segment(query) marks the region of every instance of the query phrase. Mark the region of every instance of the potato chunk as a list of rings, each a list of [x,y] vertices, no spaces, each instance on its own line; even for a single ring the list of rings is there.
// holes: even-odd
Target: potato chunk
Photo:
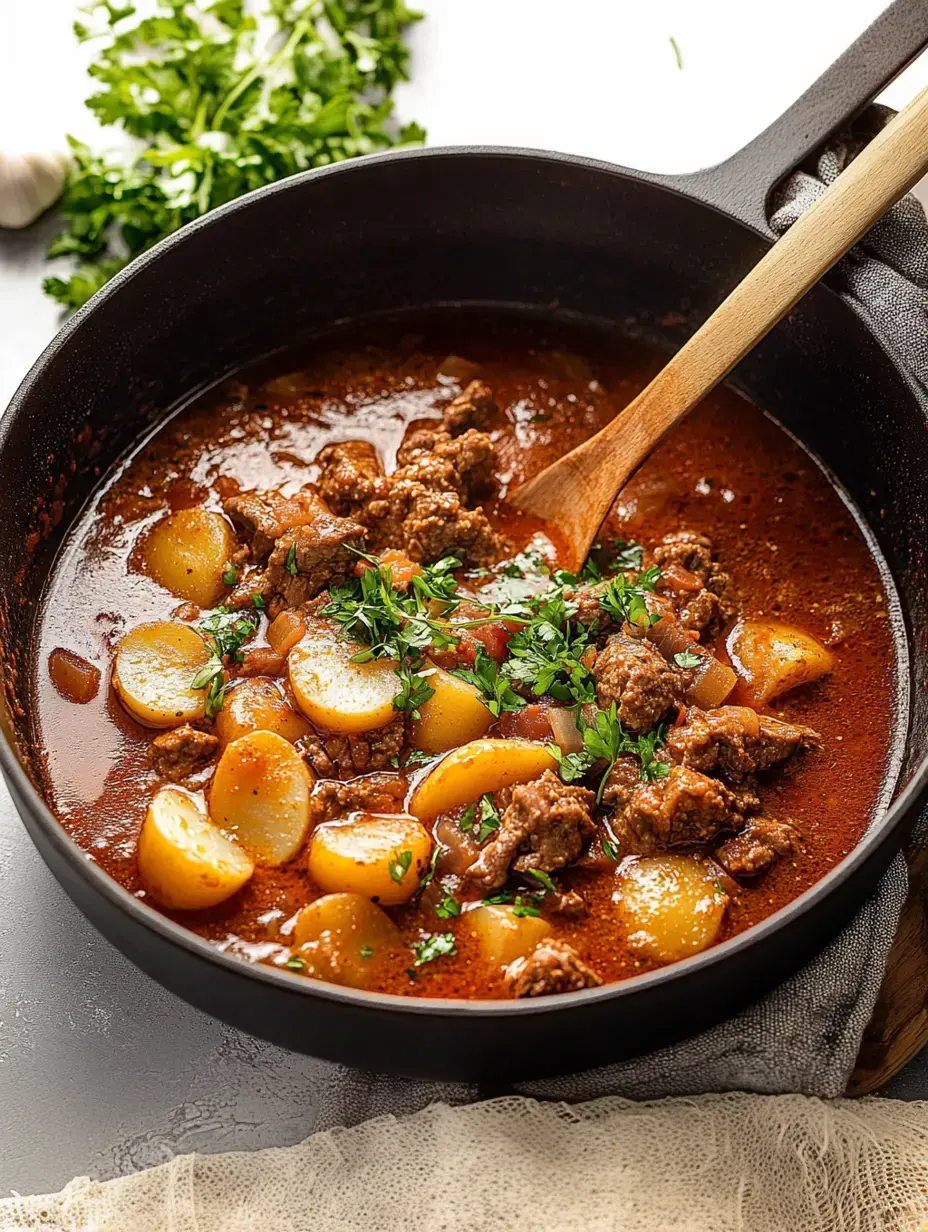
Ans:
[[[400,948],[402,941],[400,931],[383,910],[362,894],[350,893],[334,893],[326,895],[300,910],[295,921],[292,939],[299,955],[306,964],[306,974],[316,978],[353,987],[365,987],[382,967],[384,959]]]
[[[707,864],[692,856],[680,854],[662,854],[649,857],[631,858],[623,863],[618,874],[618,886],[614,896],[627,932],[627,943],[631,949],[658,963],[670,963],[700,952],[714,943],[718,936],[729,899],[717,880],[718,873]]]
[[[474,686],[442,669],[436,667],[427,680],[435,693],[420,709],[420,719],[413,723],[411,729],[411,741],[415,747],[427,753],[440,753],[473,740],[483,735],[494,721],[479,691]]]
[[[539,942],[551,933],[551,924],[539,917],[514,915],[511,906],[483,904],[466,912],[461,925],[476,937],[483,957],[494,966],[504,966],[531,953]]]
[[[140,560],[143,571],[156,582],[179,597],[205,608],[212,607],[226,591],[221,574],[237,546],[235,538],[229,525],[219,514],[199,508],[187,508],[174,513],[157,523],[141,544]]]
[[[557,762],[544,744],[526,740],[485,738],[474,740],[453,750],[433,767],[415,790],[410,806],[411,813],[422,821],[430,821],[441,814],[471,803],[482,795],[510,785],[527,782],[539,777],[547,769],[557,770]]]
[[[330,892],[345,891],[359,894],[388,905],[405,902],[412,896],[429,861],[433,844],[430,835],[414,817],[401,814],[377,814],[356,812],[344,819],[320,824],[314,831],[310,846],[308,865],[309,875],[322,890]]]
[[[214,823],[237,840],[258,864],[275,866],[285,863],[299,851],[305,841],[310,819],[309,804],[312,782],[306,764],[290,743],[275,732],[258,730],[236,739],[226,747],[215,771],[209,798],[209,813]]]
[[[159,790],[150,803],[138,840],[137,853],[140,876],[147,890],[160,905],[174,910],[199,910],[215,906],[237,892],[253,874],[254,864],[247,854],[214,826],[195,798],[177,787],[166,787]]]
[[[324,730],[342,734],[355,734],[385,726],[394,716],[393,700],[400,687],[393,660],[376,660],[365,663],[352,663],[352,656],[364,649],[359,644],[339,639],[334,629],[319,623],[289,652],[288,661],[290,681],[298,706],[313,724]]]
[[[191,683],[210,657],[203,639],[190,627],[176,622],[166,621],[148,623],[138,626],[123,637],[117,648],[113,679],[114,688],[124,706],[143,725],[156,728],[169,728],[202,718],[205,713],[205,689],[193,689]]]
[[[225,695],[222,708],[215,720],[215,733],[222,747],[251,732],[259,730],[274,732],[293,744],[312,730],[309,723],[291,707],[281,694],[274,681],[264,677],[240,679]]]
[[[792,688],[818,680],[833,670],[835,656],[812,635],[797,627],[778,622],[742,621],[734,628],[728,639],[727,648],[739,677],[736,701],[757,707],[768,704]]]

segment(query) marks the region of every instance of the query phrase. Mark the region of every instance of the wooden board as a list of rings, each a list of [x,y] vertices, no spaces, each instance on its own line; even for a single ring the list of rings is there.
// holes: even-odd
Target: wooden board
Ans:
[[[849,1095],[863,1095],[877,1091],[928,1042],[928,850],[908,851],[910,887],[876,1007],[863,1039],[856,1066],[847,1089]]]

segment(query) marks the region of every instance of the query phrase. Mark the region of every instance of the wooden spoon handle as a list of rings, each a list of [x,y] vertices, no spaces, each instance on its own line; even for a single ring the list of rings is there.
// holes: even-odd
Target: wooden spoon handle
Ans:
[[[558,515],[585,527],[580,535],[565,525],[567,541],[586,549],[621,486],[662,438],[764,337],[870,226],[928,170],[928,92],[927,88],[882,130],[810,208],[784,234],[643,391],[600,432],[525,485],[514,495],[517,506],[550,518],[553,472],[560,469],[557,493]]]

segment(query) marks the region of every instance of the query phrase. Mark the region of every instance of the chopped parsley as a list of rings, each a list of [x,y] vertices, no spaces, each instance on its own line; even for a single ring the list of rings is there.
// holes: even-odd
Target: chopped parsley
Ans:
[[[290,955],[285,961],[284,966],[288,969],[294,972],[302,972],[306,970],[306,963],[305,959],[298,955]]]
[[[390,861],[388,865],[389,874],[392,880],[397,883],[401,883],[409,870],[412,862],[412,851],[407,849],[401,851],[398,855],[396,859]]]
[[[544,896],[558,892],[555,884],[549,874],[543,870],[539,869],[528,869],[528,874],[538,880],[542,886]]]
[[[389,763],[395,768],[402,768],[406,769],[417,766],[427,765],[436,760],[439,754],[427,753],[421,750],[413,749],[406,753],[405,758],[399,754],[394,756],[389,759]]]
[[[228,561],[221,575],[222,581],[226,586],[234,586],[238,580],[238,567]]]
[[[458,917],[461,913],[461,905],[452,895],[446,894],[440,903],[435,907],[435,914],[444,919]]]
[[[296,543],[292,542],[289,547],[286,555],[285,564],[286,572],[292,576],[296,576],[299,572],[297,557]]]
[[[572,704],[595,701],[595,682],[590,668],[584,660],[584,653],[592,646],[596,628],[572,624],[568,607],[562,596],[542,602],[527,626],[513,634],[508,643],[509,657],[502,667],[503,674],[529,688],[537,696],[549,695],[560,701]]]
[[[71,276],[47,278],[44,291],[66,308],[76,309],[132,258],[201,215],[249,191],[299,172],[395,146],[421,144],[426,134],[414,123],[396,130],[391,123],[393,89],[408,73],[407,26],[421,17],[401,0],[327,0],[309,5],[301,0],[272,0],[258,18],[242,0],[157,0],[140,16],[131,0],[91,0],[73,27],[78,40],[99,47],[90,69],[95,89],[85,103],[100,124],[119,129],[118,149],[99,153],[70,137],[73,165],[62,201],[63,228],[49,249],[49,257],[76,257],[80,263]]]
[[[248,614],[219,607],[197,627],[197,631],[203,639],[209,649],[210,657],[191,682],[191,688],[206,688],[205,706],[206,716],[211,719],[221,710],[224,698],[230,684],[226,681],[224,664],[227,659],[242,660],[240,648],[257,632],[257,620]]]
[[[541,914],[540,909],[531,901],[521,896],[517,896],[511,911],[513,915],[520,918],[527,917],[539,917]]]
[[[621,573],[611,579],[599,597],[600,606],[613,617],[618,624],[627,623],[646,628],[660,620],[659,614],[649,612],[646,602],[646,596],[655,591],[656,583],[660,576],[660,570],[655,566],[637,575],[633,581],[629,580],[626,574]]]
[[[499,814],[494,805],[492,794],[487,793],[465,810],[458,822],[458,827],[462,832],[469,833],[476,831],[476,841],[481,844],[494,832],[499,828],[501,819]]]
[[[372,957],[374,953],[374,949],[370,946],[365,944],[361,946],[359,953],[362,959],[368,959]]]
[[[431,883],[434,878],[439,857],[444,849],[437,841],[433,847],[429,863],[419,882],[419,894],[423,890]]]
[[[674,663],[682,669],[690,669],[698,667],[703,661],[703,657],[691,650],[685,650],[674,655]]]
[[[455,669],[450,673],[477,687],[486,699],[487,708],[494,717],[498,718],[502,712],[519,710],[526,705],[524,699],[514,692],[511,682],[508,678],[501,676],[499,666],[489,655],[482,646],[478,646],[473,669]]]
[[[467,833],[473,831],[476,815],[477,805],[476,802],[466,808],[458,823],[458,828],[463,832]]]
[[[416,954],[415,967],[419,967],[442,956],[452,956],[456,954],[455,939],[453,933],[446,933],[430,934],[420,941],[412,944]]]
[[[664,743],[666,728],[662,725],[641,736],[634,736],[625,729],[617,715],[616,706],[614,701],[608,711],[598,710],[593,723],[586,722],[578,711],[577,725],[582,734],[584,748],[581,752],[565,754],[556,744],[546,746],[558,762],[560,777],[567,783],[583,778],[597,762],[607,762],[599,784],[596,800],[600,802],[609,775],[620,755],[629,754],[637,756],[640,763],[639,774],[642,779],[653,781],[669,774],[669,763],[657,759],[656,751]]]

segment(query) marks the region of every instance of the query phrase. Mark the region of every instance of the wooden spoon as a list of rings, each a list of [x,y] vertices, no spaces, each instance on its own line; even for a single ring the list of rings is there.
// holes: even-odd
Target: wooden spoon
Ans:
[[[771,249],[626,409],[596,434],[517,489],[509,500],[518,508],[551,522],[553,509],[567,551],[563,566],[578,571],[617,493],[652,450],[789,311],[806,292],[859,240],[877,219],[928,171],[928,88],[892,120]]]

